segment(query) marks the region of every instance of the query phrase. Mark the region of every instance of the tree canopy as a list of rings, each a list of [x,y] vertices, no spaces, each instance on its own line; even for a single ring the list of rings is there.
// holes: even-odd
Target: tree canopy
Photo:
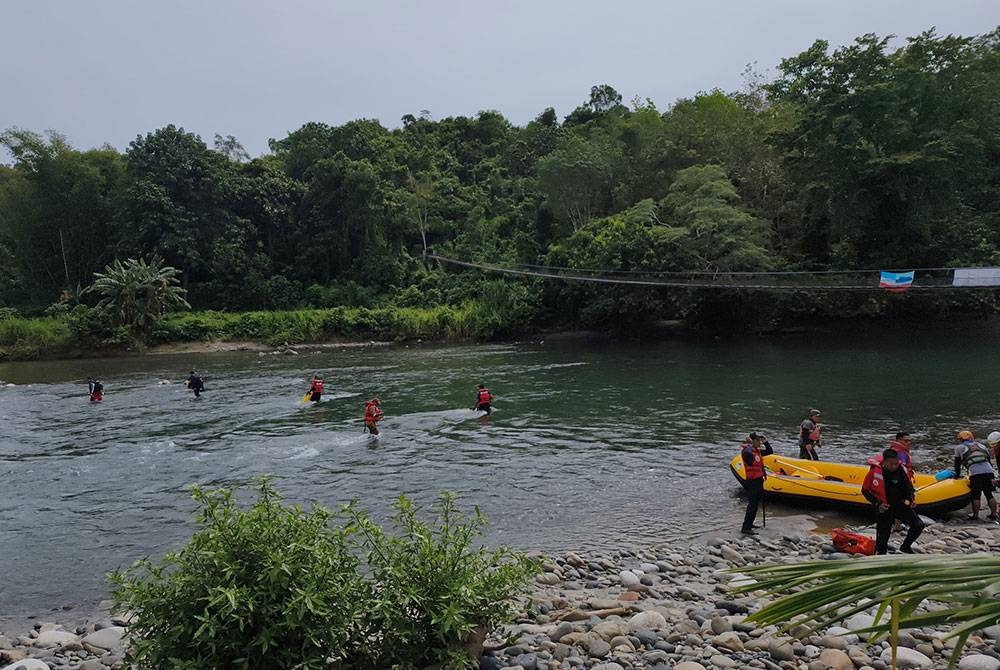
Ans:
[[[1000,264],[1000,34],[999,30],[973,37],[941,36],[931,31],[904,40],[867,34],[836,50],[822,41],[780,62],[772,81],[755,74],[744,91],[709,90],[662,110],[638,98],[627,104],[610,84],[595,85],[582,103],[562,118],[550,107],[520,128],[495,111],[435,120],[427,111],[406,115],[397,129],[363,118],[335,126],[313,121],[270,143],[271,153],[251,159],[235,137],[216,135],[212,144],[172,124],[137,137],[123,153],[109,147],[78,151],[61,136],[11,128],[0,135],[14,162],[0,168],[0,306],[31,312],[74,294],[115,259],[157,256],[176,269],[193,307],[233,310],[345,304],[409,304],[415,300],[461,302],[480,276],[423,262],[427,247],[468,260],[508,265],[550,263],[579,268],[718,271]],[[579,287],[523,282],[538,320],[617,322],[623,311],[643,310],[647,319],[677,318],[695,312],[705,296],[613,287]]]

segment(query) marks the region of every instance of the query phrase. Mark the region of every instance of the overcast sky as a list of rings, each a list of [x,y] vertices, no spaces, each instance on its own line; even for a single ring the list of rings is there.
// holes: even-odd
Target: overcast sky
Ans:
[[[254,156],[267,150],[267,138],[282,137],[309,120],[337,124],[362,116],[396,128],[402,115],[427,109],[435,119],[495,108],[520,125],[551,105],[563,117],[588,97],[591,85],[608,82],[626,98],[651,97],[662,110],[676,99],[714,88],[738,90],[744,65],[755,60],[760,70],[772,73],[780,58],[796,54],[819,38],[841,45],[864,33],[912,35],[936,25],[939,33],[982,34],[1000,25],[1000,0],[602,0],[430,0],[410,2],[379,0],[2,0],[0,15],[0,129],[16,126],[38,131],[55,128],[81,149],[109,143],[123,150],[136,135],[172,123],[199,134],[211,144],[215,133],[235,135]]]

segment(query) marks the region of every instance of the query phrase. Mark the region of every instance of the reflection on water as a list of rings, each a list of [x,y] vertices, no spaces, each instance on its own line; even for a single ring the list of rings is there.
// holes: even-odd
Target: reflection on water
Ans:
[[[338,350],[279,357],[242,353],[0,365],[0,378],[18,386],[0,389],[0,470],[4,484],[0,507],[3,548],[0,559],[0,614],[36,612],[65,603],[92,603],[106,594],[105,572],[132,559],[174,547],[191,532],[190,484],[244,484],[263,472],[276,474],[278,487],[291,501],[335,505],[355,498],[381,518],[401,492],[427,503],[444,489],[458,492],[467,505],[478,504],[491,519],[489,541],[553,551],[693,538],[738,527],[742,504],[727,466],[743,433],[757,429],[768,434],[779,452],[795,455],[795,429],[809,406],[824,410],[825,459],[858,460],[877,450],[901,425],[917,436],[917,462],[944,449],[959,426],[983,432],[1000,425],[996,396],[984,391],[1000,371],[992,333],[966,334],[960,344],[946,334],[882,334],[823,341],[672,342],[646,346],[615,346],[574,343]],[[363,400],[380,395],[387,415],[381,440],[373,441],[362,433]],[[470,409],[478,383],[487,383],[497,396],[495,415],[478,419]],[[329,394],[318,406],[299,402],[314,371],[326,377]],[[93,373],[105,380],[106,401],[95,406],[86,401],[85,378]],[[180,383],[193,366],[206,381],[206,393],[197,400]],[[769,523],[796,511],[768,506]]]

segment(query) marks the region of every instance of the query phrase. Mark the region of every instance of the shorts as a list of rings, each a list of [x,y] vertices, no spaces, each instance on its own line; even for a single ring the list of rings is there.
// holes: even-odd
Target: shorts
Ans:
[[[971,498],[974,502],[979,500],[981,494],[985,496],[987,500],[992,500],[994,491],[993,482],[993,473],[983,473],[970,476],[970,480]]]
[[[486,414],[490,414],[492,410],[490,403],[482,403],[476,406],[476,410],[485,412]]]

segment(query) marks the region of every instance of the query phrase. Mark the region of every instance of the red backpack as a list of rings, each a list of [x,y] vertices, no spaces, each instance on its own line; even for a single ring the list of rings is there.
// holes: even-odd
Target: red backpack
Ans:
[[[839,552],[852,554],[875,555],[875,540],[867,535],[845,531],[843,528],[836,528],[831,531],[832,542]]]

